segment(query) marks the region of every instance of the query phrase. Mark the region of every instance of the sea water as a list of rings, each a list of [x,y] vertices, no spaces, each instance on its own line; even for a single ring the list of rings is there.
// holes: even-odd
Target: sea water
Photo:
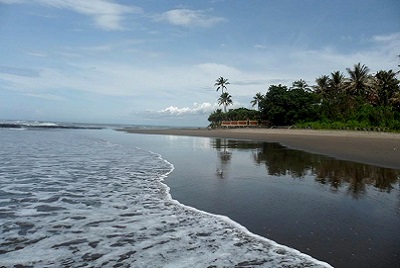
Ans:
[[[87,131],[51,128],[30,129],[26,128],[2,128],[0,135],[0,267],[95,267],[304,267],[331,267],[298,251],[250,233],[243,227],[226,217],[209,214],[181,204],[171,198],[168,187],[162,182],[174,168],[173,164],[163,159],[159,154],[131,146],[125,146],[88,135]]]

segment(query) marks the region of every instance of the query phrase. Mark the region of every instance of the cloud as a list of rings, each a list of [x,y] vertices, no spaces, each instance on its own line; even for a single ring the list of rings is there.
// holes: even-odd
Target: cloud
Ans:
[[[260,85],[266,85],[268,81],[266,79],[263,79],[259,80],[248,80],[234,81],[230,83],[233,85],[245,86]]]
[[[216,109],[220,109],[223,107],[216,103],[210,104],[212,103],[205,102],[200,104],[198,103],[194,103],[192,107],[184,107],[180,108],[176,106],[170,106],[164,109],[159,110],[156,112],[148,110],[147,112],[148,112],[154,115],[165,116],[181,117],[191,115],[189,116],[196,115],[205,115],[210,114],[216,110]],[[234,109],[242,107],[244,105],[236,101],[234,101],[232,105],[227,108],[232,109]]]
[[[93,18],[97,26],[105,30],[120,30],[124,29],[122,23],[125,14],[134,13],[141,13],[144,11],[138,7],[121,5],[109,0],[93,0],[89,1],[73,0],[35,0],[41,4],[57,8],[64,8],[72,10],[78,13],[90,16]]]
[[[125,39],[127,40],[123,40],[116,42],[108,43],[91,46],[87,46],[78,48],[78,50],[83,50],[81,51],[96,53],[96,52],[100,52],[100,53],[113,51],[114,53],[116,50],[121,51],[129,51],[133,52],[138,50],[134,46],[139,45],[145,43],[145,40],[135,39]]]
[[[391,33],[393,34],[383,35],[376,35],[372,37],[372,39],[374,42],[385,43],[390,43],[394,42],[400,45],[400,33]]]
[[[109,0],[92,0],[88,1],[76,0],[34,0],[30,1],[22,0],[0,0],[0,3],[11,4],[30,3],[28,4],[36,3],[45,6],[49,7],[62,9],[66,9],[91,17],[94,21],[97,26],[98,27],[104,30],[123,30],[124,28],[122,24],[126,14],[134,13],[138,14],[144,12],[140,7],[121,5]]]
[[[1,66],[0,64],[0,74],[4,74],[8,75],[24,77],[37,77],[39,76],[39,72],[37,70],[26,68],[22,68],[7,66]]]
[[[315,77],[321,74],[326,74],[336,70],[344,71],[346,68],[350,67],[359,62],[368,66],[372,72],[396,68],[397,64],[397,55],[399,54],[400,46],[400,33],[393,33],[393,34],[373,36],[367,40],[368,43],[372,43],[373,45],[366,48],[360,49],[352,53],[343,53],[332,47],[326,47],[316,50],[297,51],[290,54],[292,61],[296,63],[297,66],[293,66],[294,70],[300,66],[302,66],[302,74],[308,74],[308,78]]]
[[[31,97],[43,99],[53,101],[61,101],[65,100],[65,99],[57,95],[43,93],[39,94],[31,93],[22,93],[23,95]]]
[[[37,51],[28,51],[24,53],[28,54],[27,55],[35,57],[39,57],[43,58],[44,57],[48,57],[48,54],[43,52]]]
[[[264,45],[257,44],[253,46],[255,47],[253,48],[260,49],[264,49],[268,48]]]
[[[381,54],[379,55],[380,59],[386,59],[386,61],[391,63],[392,67],[390,68],[395,68],[398,63],[398,59],[397,55],[399,55],[400,51],[400,32],[395,32],[397,33],[393,33],[385,35],[376,35],[372,37],[372,42],[377,46],[374,52],[375,54],[377,53]]]
[[[161,14],[155,16],[156,20],[161,21],[165,21],[171,24],[180,26],[191,27],[210,27],[225,20],[224,18],[218,17],[214,17],[206,14],[206,11],[202,10],[178,9],[173,9]]]
[[[181,116],[199,114],[206,114],[210,113],[216,109],[218,108],[217,104],[205,103],[197,104],[199,103],[194,103],[192,108],[188,107],[179,108],[175,106],[170,106],[164,109],[157,111],[158,114],[170,115],[175,116]]]
[[[0,3],[9,4],[17,4],[25,2],[25,0],[0,0]]]
[[[240,75],[241,73],[242,72],[238,69],[234,67],[223,64],[213,63],[201,63],[203,64],[198,64],[197,63],[196,68],[203,73],[213,75],[215,76],[216,74],[225,77],[225,76],[230,77],[236,77]]]

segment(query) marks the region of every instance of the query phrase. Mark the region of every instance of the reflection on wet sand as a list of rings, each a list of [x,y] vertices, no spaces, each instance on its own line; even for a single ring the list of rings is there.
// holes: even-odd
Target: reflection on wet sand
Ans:
[[[366,190],[366,186],[372,186],[381,191],[390,193],[396,183],[400,183],[400,170],[389,169],[365,164],[335,159],[327,156],[314,154],[298,150],[290,149],[277,143],[266,143],[221,139],[214,139],[211,144],[219,152],[222,163],[228,163],[232,156],[232,152],[228,149],[242,150],[243,149],[247,150],[251,149],[255,164],[260,165],[265,163],[268,175],[279,176],[290,176],[295,179],[299,178],[303,178],[308,175],[313,175],[318,183],[329,186],[330,190],[334,192],[346,187],[346,191],[354,198],[358,198],[364,194]]]

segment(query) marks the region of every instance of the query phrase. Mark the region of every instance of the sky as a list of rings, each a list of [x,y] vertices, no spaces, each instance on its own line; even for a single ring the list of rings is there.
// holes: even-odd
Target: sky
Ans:
[[[85,0],[0,0],[0,120],[33,120],[44,121],[183,126],[208,126],[208,115],[219,108],[217,100],[221,92],[216,92],[215,81],[220,75],[229,80],[228,91],[234,103],[230,108],[252,108],[250,102],[258,91],[265,95],[270,85],[281,84],[289,86],[296,80],[303,79],[310,85],[314,85],[317,77],[337,71],[347,74],[346,70],[359,62],[369,67],[372,73],[381,70],[398,70],[400,47],[400,0],[338,0],[334,1],[312,0],[185,0]]]

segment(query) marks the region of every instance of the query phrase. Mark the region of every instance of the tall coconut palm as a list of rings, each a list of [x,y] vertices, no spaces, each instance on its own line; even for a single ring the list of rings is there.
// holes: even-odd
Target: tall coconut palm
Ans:
[[[347,90],[352,94],[357,97],[362,97],[362,98],[366,97],[366,96],[371,88],[371,76],[369,73],[369,68],[363,64],[359,63],[354,65],[354,69],[346,68],[346,69],[350,76],[348,80],[347,86]]]
[[[291,89],[300,89],[304,91],[309,92],[311,91],[311,89],[305,80],[301,79],[297,81],[293,81]]]
[[[250,103],[252,104],[252,108],[253,107],[257,105],[257,110],[259,110],[259,106],[260,102],[264,99],[264,97],[261,93],[260,91],[259,93],[255,93],[257,94],[253,97],[253,99]]]
[[[400,112],[400,91],[396,92],[390,100],[389,100],[391,104],[396,110]]]
[[[375,76],[375,81],[374,94],[377,100],[377,104],[383,105],[385,106],[389,104],[390,99],[392,99],[396,93],[400,91],[400,82],[396,77],[396,73],[392,70],[386,71],[382,70],[378,72],[377,72]]]
[[[338,71],[330,73],[330,77],[328,82],[329,92],[328,101],[330,105],[328,109],[330,111],[327,113],[330,118],[337,119],[348,113],[349,113],[349,107],[352,107],[354,100],[348,97],[346,89],[347,84],[346,83],[346,79],[342,72]]]
[[[229,85],[228,79],[226,79],[221,76],[217,79],[216,78],[216,83],[213,85],[218,87],[216,89],[217,92],[220,88],[221,89],[221,93],[224,93],[224,90],[227,91],[227,89],[226,85]]]
[[[225,92],[223,93],[222,93],[218,100],[218,104],[224,106],[224,110],[225,114],[227,112],[226,109],[227,106],[232,104],[233,102],[231,98],[232,97],[229,93]]]
[[[322,75],[315,80],[317,84],[318,85],[314,86],[315,92],[321,95],[323,99],[329,95],[329,76],[325,75]]]
[[[329,80],[329,86],[333,92],[338,93],[344,91],[345,78],[343,74],[339,71],[336,71],[331,73],[331,76]]]

